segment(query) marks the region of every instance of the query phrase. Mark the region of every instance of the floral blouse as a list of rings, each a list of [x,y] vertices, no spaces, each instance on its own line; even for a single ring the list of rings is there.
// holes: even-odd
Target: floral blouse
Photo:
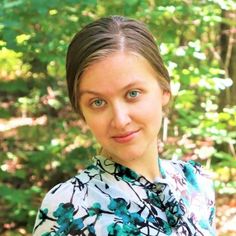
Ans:
[[[44,199],[36,220],[33,236],[52,236],[79,235],[83,236],[87,235],[92,236],[96,235],[103,236],[136,236],[140,235],[157,236],[172,235],[191,236],[202,236],[215,235],[214,224],[215,209],[214,206],[214,193],[211,180],[202,169],[200,165],[192,161],[188,162],[158,159],[157,163],[162,175],[152,182],[128,168],[120,165],[102,156],[95,156],[93,164],[76,176],[64,183],[59,184],[49,191]]]

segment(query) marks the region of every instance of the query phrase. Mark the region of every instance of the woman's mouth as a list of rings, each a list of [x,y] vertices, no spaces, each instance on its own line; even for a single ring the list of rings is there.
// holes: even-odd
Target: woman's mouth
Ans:
[[[117,134],[119,135],[112,136],[112,139],[119,143],[125,143],[130,141],[134,139],[137,135],[140,130],[135,130],[137,131],[131,131],[121,134]]]

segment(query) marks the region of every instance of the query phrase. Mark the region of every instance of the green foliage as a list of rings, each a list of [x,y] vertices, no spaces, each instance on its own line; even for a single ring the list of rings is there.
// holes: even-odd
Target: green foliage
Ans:
[[[74,34],[86,24],[102,16],[120,14],[139,19],[147,24],[154,35],[169,71],[172,79],[173,101],[170,111],[169,138],[162,153],[167,158],[174,157],[183,159],[194,158],[211,165],[217,176],[229,176],[216,182],[217,190],[225,192],[235,184],[233,178],[235,169],[236,119],[236,106],[219,107],[221,93],[232,85],[232,80],[226,77],[220,56],[219,45],[220,24],[223,22],[235,28],[235,22],[222,16],[222,12],[236,9],[235,2],[230,0],[216,1],[183,1],[175,0],[171,1],[139,0],[112,1],[42,0],[3,0],[0,9],[0,112],[0,119],[7,123],[0,124],[0,205],[2,210],[0,214],[0,234],[8,231],[11,236],[11,230],[15,230],[12,235],[30,234],[37,210],[44,195],[54,185],[71,177],[90,162],[97,148],[97,144],[83,123],[70,108],[66,90],[65,75],[65,57],[67,46]],[[22,120],[14,120],[15,116]],[[229,182],[228,186],[222,181]],[[230,168],[224,170],[225,165]]]

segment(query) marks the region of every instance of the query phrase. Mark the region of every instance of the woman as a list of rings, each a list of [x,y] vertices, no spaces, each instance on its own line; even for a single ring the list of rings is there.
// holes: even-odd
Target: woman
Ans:
[[[68,49],[67,58],[67,82],[70,99],[73,107],[81,116],[90,128],[102,148],[101,154],[94,157],[94,163],[79,174],[66,182],[56,186],[49,192],[44,199],[35,224],[34,235],[162,235],[215,235],[213,224],[214,212],[214,193],[209,179],[198,164],[191,162],[161,160],[158,156],[157,140],[163,116],[171,96],[169,75],[164,65],[154,39],[145,26],[140,22],[120,16],[114,16],[100,19],[88,25],[75,35]]]

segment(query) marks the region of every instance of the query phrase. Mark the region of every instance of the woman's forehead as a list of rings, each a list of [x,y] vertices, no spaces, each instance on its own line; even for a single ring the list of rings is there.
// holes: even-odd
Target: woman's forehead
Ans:
[[[80,86],[95,84],[98,86],[103,83],[112,85],[108,83],[112,81],[116,84],[121,82],[120,80],[126,80],[122,82],[130,83],[137,81],[145,81],[145,76],[149,77],[151,76],[156,77],[156,74],[151,65],[147,61],[147,60],[140,56],[132,54],[123,53],[122,51],[118,53],[112,54],[92,64],[86,68],[82,75],[80,79]]]

